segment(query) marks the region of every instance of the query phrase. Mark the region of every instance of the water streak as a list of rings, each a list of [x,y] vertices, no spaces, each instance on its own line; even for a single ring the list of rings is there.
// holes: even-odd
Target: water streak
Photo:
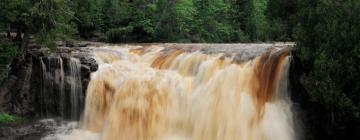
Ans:
[[[42,72],[41,83],[41,93],[39,98],[41,102],[40,104],[41,106],[41,114],[43,117],[47,117],[55,115],[49,111],[53,108],[57,108],[58,109],[61,116],[64,116],[65,112],[65,87],[64,80],[65,76],[64,72],[63,61],[61,57],[59,56],[50,56],[45,58],[40,58],[41,74]],[[58,96],[60,101],[56,102],[55,101]]]
[[[40,97],[38,97],[40,101],[40,108],[42,117],[49,117],[60,116],[65,119],[79,120],[80,115],[83,107],[84,101],[84,94],[82,90],[81,75],[81,64],[79,60],[75,58],[71,57],[69,59],[65,59],[66,64],[64,66],[64,58],[53,54],[53,55],[43,58],[45,57],[40,58],[41,80],[41,86]],[[55,107],[58,110],[54,110]]]
[[[69,66],[70,68],[70,76],[69,76],[71,92],[70,93],[71,114],[71,119],[75,120],[79,119],[81,113],[80,113],[83,107],[84,102],[83,104],[84,99],[83,95],[81,79],[81,64],[79,60],[75,58],[70,58]]]

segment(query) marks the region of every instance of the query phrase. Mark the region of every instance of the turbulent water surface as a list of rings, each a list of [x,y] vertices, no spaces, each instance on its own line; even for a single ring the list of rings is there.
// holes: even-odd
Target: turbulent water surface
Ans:
[[[91,74],[91,80],[88,86],[84,113],[79,124],[75,123],[64,124],[54,133],[42,139],[49,140],[57,139],[70,140],[200,140],[294,140],[298,135],[295,130],[293,115],[291,108],[292,104],[288,96],[287,81],[289,63],[291,59],[289,47],[277,47],[272,44],[260,44],[256,45],[242,44],[207,45],[203,44],[183,45],[175,44],[153,45],[138,45],[104,46],[92,48],[96,60],[99,65],[99,70]]]

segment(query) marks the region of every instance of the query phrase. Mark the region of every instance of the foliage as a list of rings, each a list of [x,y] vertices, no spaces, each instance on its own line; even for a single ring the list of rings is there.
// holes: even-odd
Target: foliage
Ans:
[[[101,9],[99,8],[100,4],[98,0],[76,0],[75,3],[74,16],[75,16],[74,20],[76,24],[79,35],[81,37],[88,39],[92,37],[98,32],[101,30],[102,24],[101,18],[102,14],[101,13]]]
[[[74,26],[70,21],[74,14],[73,10],[72,12],[71,2],[67,0],[35,0],[32,6],[29,11],[30,11],[31,19],[28,27],[33,30],[32,33],[34,33],[39,44],[45,44],[45,46],[54,46],[53,40],[59,39],[64,40],[68,39],[68,37],[75,33]]]
[[[73,12],[72,2],[68,0],[7,0],[3,0],[0,9],[0,17],[4,18],[1,22],[5,26],[17,30],[17,37],[20,41],[22,33],[29,33],[34,34],[37,42],[46,46],[54,46],[54,40],[60,39],[64,40],[69,38],[68,37],[75,33],[72,22],[71,21],[74,13]]]
[[[127,26],[129,27],[113,28],[106,32],[106,39],[109,39],[106,41],[113,42],[126,42],[128,40],[132,40],[129,38],[129,34],[132,32],[133,28],[132,26]]]
[[[4,114],[0,114],[0,123],[11,123],[16,121],[17,119],[18,118],[14,116],[6,113]]]
[[[236,42],[241,41],[250,42],[249,36],[252,35],[251,40],[265,40],[266,24],[266,20],[264,12],[266,7],[266,0],[236,0],[232,1],[214,0],[152,0],[148,1],[142,0],[129,1],[121,0],[78,0],[79,6],[75,12],[75,15],[78,20],[77,25],[80,36],[87,38],[94,35],[97,32],[101,32],[107,41],[114,42],[206,42]],[[125,31],[124,34],[120,33],[120,29],[133,29]],[[116,30],[120,37],[114,37]],[[239,16],[239,12],[244,13]],[[252,11],[256,8],[257,12]],[[254,7],[255,4],[255,8],[247,8]]]
[[[15,44],[5,40],[0,40],[0,83],[1,83],[3,79],[7,76],[8,68],[10,67],[8,67],[12,60],[18,56],[19,54],[19,50],[17,46]]]
[[[268,40],[268,34],[266,31],[268,24],[266,19],[265,12],[267,5],[267,0],[253,0],[253,10],[251,13],[249,21],[248,21],[251,28],[251,32],[249,33],[252,41],[264,41]]]
[[[7,41],[0,41],[0,63],[1,65],[9,63],[9,62],[19,54],[18,47],[14,46],[16,45],[12,43]]]
[[[295,27],[297,22],[296,17],[297,12],[298,8],[298,1],[300,0],[268,0],[268,5],[266,11],[265,11],[269,27],[267,31],[269,36],[269,40],[278,41],[291,41],[293,40],[293,36],[294,28]]]
[[[304,73],[301,79],[302,83],[309,94],[311,102],[317,104],[320,109],[315,111],[320,119],[312,120],[319,125],[315,131],[317,136],[326,136],[322,139],[350,139],[358,134],[360,119],[360,80],[360,18],[358,14],[360,11],[360,2],[356,0],[349,0],[340,2],[336,0],[321,0],[317,1],[305,0],[299,3],[300,9],[298,16],[299,25],[295,35],[298,42],[299,56],[302,64],[304,65]]]
[[[198,1],[194,1],[196,9],[198,14],[195,15],[195,20],[196,18],[195,25],[198,27],[194,30],[196,30],[196,35],[194,36],[198,36],[198,42],[229,42],[231,39],[231,32],[232,30],[228,20],[229,19],[228,14],[230,10],[230,6],[222,0],[202,1],[196,0]]]
[[[290,40],[292,37],[292,26],[287,21],[289,20],[288,15],[293,15],[293,0],[288,4],[280,0],[233,0],[229,1],[219,0],[135,0],[133,1],[123,0],[31,0],[4,0],[2,5],[0,14],[2,18],[1,25],[5,28],[13,28],[21,32],[29,32],[35,35],[36,41],[47,46],[54,46],[54,40],[66,40],[74,37],[78,32],[78,36],[87,39],[95,37],[104,36],[106,41],[117,42],[243,42],[277,40]],[[132,29],[131,31],[127,30],[118,37],[114,37],[116,31],[120,31],[120,29]],[[287,15],[281,14],[286,12],[280,12],[284,7],[291,12]]]
[[[135,1],[113,0],[105,0],[100,3],[101,14],[100,18],[102,23],[100,23],[102,33],[107,35],[104,37],[112,37],[105,40],[112,42],[130,42],[134,41],[138,42],[149,41],[153,37],[154,31],[154,23],[152,19],[152,10],[153,6],[151,1],[147,1],[139,0]],[[119,37],[113,36],[115,35],[119,35]]]
[[[196,8],[195,10],[194,4],[192,0],[183,0],[177,1],[171,0],[169,1],[159,1],[158,3],[154,3],[154,14],[156,18],[152,19],[155,21],[154,36],[155,34],[155,41],[166,42],[190,42],[192,38],[194,21],[194,17],[196,13]]]

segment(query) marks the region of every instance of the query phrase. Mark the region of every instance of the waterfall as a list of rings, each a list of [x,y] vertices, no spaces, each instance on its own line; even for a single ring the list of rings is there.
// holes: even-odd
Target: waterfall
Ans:
[[[65,99],[66,101],[65,96],[66,98],[64,88],[65,87],[64,82],[64,70],[63,61],[61,57],[59,57],[60,69],[59,68],[60,73],[59,77],[60,81],[59,87],[60,91],[59,111],[61,116],[65,116]]]
[[[42,100],[42,98],[44,98],[46,94],[44,93],[46,93],[45,82],[47,79],[46,66],[44,62],[42,57],[40,57],[41,73],[42,73],[41,76],[41,81],[40,81],[41,83],[40,100],[41,98],[40,102],[41,100],[40,104],[40,108],[41,116],[46,116],[47,112],[47,109],[45,101],[47,100]]]
[[[84,97],[83,96],[81,78],[81,74],[80,67],[81,69],[81,64],[79,60],[75,58],[70,58],[69,66],[70,68],[70,84],[71,90],[70,94],[71,112],[71,118],[74,119],[79,119],[79,117],[83,104]]]
[[[41,73],[41,81],[40,106],[41,114],[43,117],[47,117],[55,115],[56,114],[51,113],[54,108],[56,108],[61,116],[64,116],[65,110],[65,97],[64,92],[65,94],[64,77],[63,59],[59,56],[50,56],[45,58],[41,57],[40,59]],[[59,100],[60,101],[55,101],[58,96]],[[60,95],[55,95],[58,94]],[[59,103],[58,105],[56,104]]]
[[[91,80],[87,89],[84,114],[80,127],[69,134],[60,134],[50,138],[69,140],[70,139],[125,140],[293,140],[297,139],[295,121],[293,117],[292,103],[289,97],[288,82],[288,71],[291,58],[289,48],[275,47],[270,45],[260,46],[237,46],[210,47],[199,44],[186,47],[153,45],[147,46],[113,46],[94,48],[94,55],[99,65],[99,70],[91,74]]]
[[[45,57],[40,58],[41,74],[41,79],[40,103],[40,108],[42,117],[49,117],[60,116],[65,119],[78,120],[81,113],[83,101],[84,99],[82,90],[81,75],[81,70],[80,72],[81,65],[79,60],[75,58],[71,57],[66,59],[54,54],[44,58]],[[64,66],[64,60],[68,63]]]

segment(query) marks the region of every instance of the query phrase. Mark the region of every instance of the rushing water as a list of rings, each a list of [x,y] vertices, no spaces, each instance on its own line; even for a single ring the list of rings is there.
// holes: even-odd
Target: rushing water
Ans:
[[[59,103],[58,107],[60,115],[64,117],[65,110],[65,106],[64,108],[65,102],[65,92],[64,79],[65,77],[64,72],[63,61],[61,57],[59,56],[50,56],[45,58],[40,58],[41,74],[42,72],[41,83],[41,91],[40,98],[41,104],[40,102],[41,115],[46,117],[50,115],[50,111],[53,107],[55,102],[54,103],[52,99],[56,96],[53,94],[59,93],[60,101],[57,103]]]
[[[60,115],[62,118],[67,119],[78,120],[82,109],[84,99],[82,90],[81,75],[81,66],[80,61],[76,58],[70,57],[64,61],[62,57],[53,54],[48,57],[40,58],[41,73],[41,82],[40,101],[40,105],[41,115],[44,117],[51,117]],[[69,69],[65,72],[65,65]],[[58,111],[54,111],[55,108]]]
[[[290,57],[288,48],[280,48],[268,46],[264,47],[229,47],[225,49],[236,50],[231,53],[223,48],[206,48],[197,46],[187,47],[165,47],[153,45],[151,46],[138,46],[106,47],[94,48],[94,55],[99,65],[98,71],[93,73],[87,91],[84,115],[78,128],[72,127],[61,127],[61,131],[43,139],[84,140],[92,139],[97,140],[293,140],[298,138],[295,129],[293,115],[291,108],[292,104],[288,96],[288,72]]]
[[[70,113],[71,118],[76,119],[77,119],[80,117],[80,113],[82,108],[84,99],[83,95],[81,79],[81,73],[80,68],[81,70],[81,64],[79,60],[75,58],[70,58],[69,66],[70,68],[70,73],[69,80],[71,92],[70,93],[71,115]]]

